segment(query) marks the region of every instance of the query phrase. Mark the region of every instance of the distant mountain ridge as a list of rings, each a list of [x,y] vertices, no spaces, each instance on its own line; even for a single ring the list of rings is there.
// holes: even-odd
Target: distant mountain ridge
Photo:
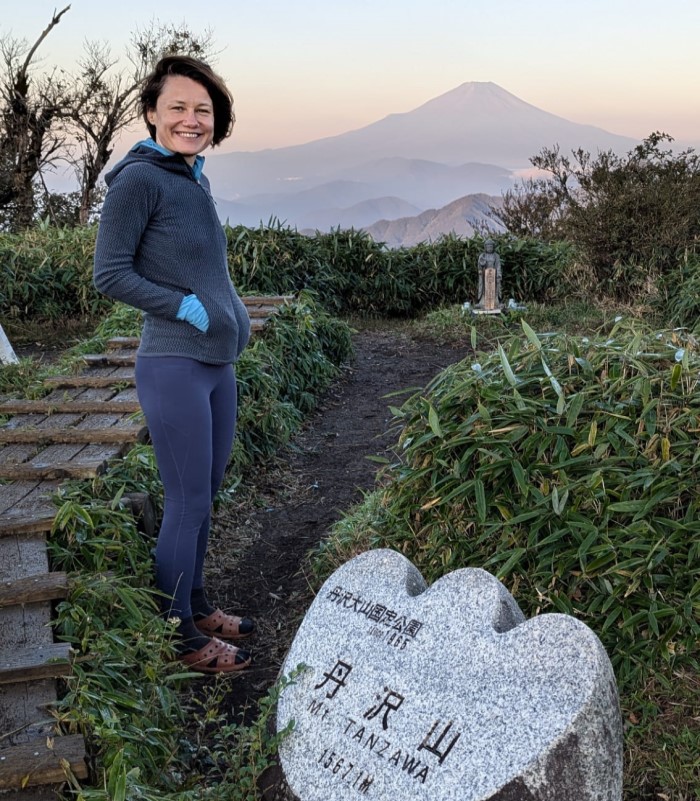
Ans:
[[[392,114],[374,123],[346,133],[290,147],[208,156],[209,172],[221,219],[253,226],[275,217],[294,227],[327,230],[349,219],[365,219],[374,204],[390,220],[405,216],[409,207],[422,211],[441,207],[468,195],[483,194],[498,196],[515,182],[514,171],[529,167],[529,159],[544,147],[558,145],[564,153],[579,147],[592,152],[609,149],[624,153],[637,144],[635,140],[613,134],[596,127],[574,123],[533,106],[491,82],[467,82],[407,112]]]
[[[417,215],[390,220],[381,220],[363,228],[375,241],[384,243],[391,247],[412,246],[424,241],[434,241],[444,234],[451,233],[464,237],[469,237],[486,228],[492,231],[499,231],[503,228],[491,215],[491,207],[500,205],[501,198],[482,194],[477,194],[460,198],[440,209],[429,209]]]

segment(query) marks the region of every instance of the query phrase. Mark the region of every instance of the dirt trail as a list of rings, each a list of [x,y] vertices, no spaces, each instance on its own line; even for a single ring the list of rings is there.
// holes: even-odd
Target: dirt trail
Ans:
[[[264,504],[254,509],[227,505],[215,515],[206,579],[218,603],[224,608],[255,617],[259,629],[249,645],[254,655],[254,666],[231,681],[230,704],[239,713],[247,707],[253,716],[255,702],[274,683],[302,615],[314,597],[301,568],[305,554],[325,536],[331,526],[374,485],[377,464],[366,457],[382,453],[395,442],[386,432],[391,419],[389,405],[399,405],[411,392],[392,398],[385,397],[388,393],[424,387],[440,370],[468,355],[468,346],[460,348],[412,338],[399,330],[360,330],[353,336],[356,358],[324,398],[316,412],[273,469],[254,479],[258,498]]]

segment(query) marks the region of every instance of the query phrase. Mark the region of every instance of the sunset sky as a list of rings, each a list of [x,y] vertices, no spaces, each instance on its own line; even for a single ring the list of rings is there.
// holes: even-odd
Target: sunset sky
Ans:
[[[108,41],[115,55],[122,53],[132,31],[153,22],[187,24],[195,33],[210,28],[219,53],[215,66],[228,82],[235,97],[238,120],[234,134],[222,150],[252,150],[296,144],[362,127],[391,113],[408,111],[466,81],[492,81],[535,106],[577,122],[586,123],[640,139],[654,130],[664,130],[683,142],[700,143],[700,2],[696,0],[570,0],[371,0],[336,1],[210,0],[206,2],[123,0],[110,5],[87,0],[72,0],[71,7],[40,49],[44,64],[71,68],[86,39]],[[0,32],[33,41],[64,2],[37,0],[14,3],[4,0]]]

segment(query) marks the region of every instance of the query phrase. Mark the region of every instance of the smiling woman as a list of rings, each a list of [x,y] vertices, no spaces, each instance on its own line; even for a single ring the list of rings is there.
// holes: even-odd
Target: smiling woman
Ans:
[[[177,621],[181,659],[186,665],[205,673],[232,672],[250,665],[250,653],[223,641],[245,638],[255,627],[251,620],[228,614],[210,605],[203,584],[203,565],[208,543],[211,503],[221,483],[230,453],[236,424],[237,398],[234,364],[247,344],[251,325],[245,308],[230,280],[227,259],[227,244],[203,170],[203,150],[229,136],[234,122],[232,98],[223,81],[204,63],[182,55],[164,58],[146,80],[141,95],[141,107],[151,138],[137,144],[106,176],[108,190],[102,211],[95,252],[94,280],[99,291],[146,312],[135,371],[138,396],[147,421],[164,490],[164,512],[156,549],[156,585],[162,593],[163,614]]]
[[[181,154],[190,165],[194,164],[195,156],[211,144],[213,138],[214,124],[213,104],[206,88],[188,77],[174,75],[167,78],[155,107],[146,111],[149,124],[155,129],[155,141],[166,149]]]
[[[195,156],[210,145],[215,146],[229,136],[235,122],[232,97],[223,80],[207,66],[195,59],[182,56],[171,56],[161,60],[152,75],[146,80],[140,98],[142,114],[152,139],[171,152],[182,153],[192,164]]]

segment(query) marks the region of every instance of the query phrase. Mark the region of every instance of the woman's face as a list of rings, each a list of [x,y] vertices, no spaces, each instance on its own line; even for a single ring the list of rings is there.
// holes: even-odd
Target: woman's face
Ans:
[[[207,89],[198,82],[184,76],[172,75],[167,77],[156,103],[156,107],[147,112],[148,121],[156,128],[156,142],[170,151],[182,154],[189,164],[194,164],[195,156],[207,148],[212,142],[214,130],[214,119],[213,104]]]

